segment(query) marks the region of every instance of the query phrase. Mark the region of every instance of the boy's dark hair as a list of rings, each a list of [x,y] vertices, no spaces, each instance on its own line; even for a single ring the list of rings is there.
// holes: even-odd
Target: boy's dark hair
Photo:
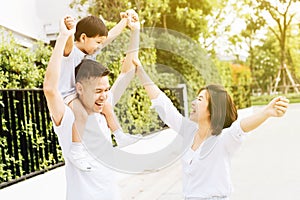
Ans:
[[[210,114],[211,121],[212,135],[218,135],[221,133],[222,129],[230,127],[233,122],[236,121],[237,117],[238,117],[237,110],[234,103],[232,99],[228,93],[223,86],[215,84],[210,84],[205,87],[200,89],[199,93],[203,90],[207,90],[208,94],[208,103],[209,101],[208,107]]]
[[[88,36],[87,37],[106,36],[108,35],[108,31],[107,28],[103,22],[99,17],[93,16],[88,16],[84,18],[83,18],[78,22],[76,26],[75,39],[77,41],[79,41],[79,39],[82,33],[84,33]]]
[[[79,65],[75,68],[75,78],[76,82],[81,82],[79,81],[85,80],[91,78],[95,78],[109,75],[110,72],[108,68],[103,66],[102,64],[94,60],[88,59],[83,59]]]

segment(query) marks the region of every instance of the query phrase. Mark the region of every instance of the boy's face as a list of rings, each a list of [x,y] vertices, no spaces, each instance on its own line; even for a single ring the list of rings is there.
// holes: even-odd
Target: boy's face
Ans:
[[[93,54],[97,51],[100,46],[104,41],[107,37],[106,36],[102,36],[90,37],[85,36],[84,38],[85,39],[81,41],[83,42],[82,48],[81,50],[85,53],[89,55]]]
[[[108,94],[110,88],[108,76],[104,76],[102,77],[92,78],[79,82],[81,83],[76,83],[80,86],[77,87],[77,91],[79,95],[79,99],[80,99],[88,114],[95,113],[101,113],[104,105],[104,102],[107,100]]]

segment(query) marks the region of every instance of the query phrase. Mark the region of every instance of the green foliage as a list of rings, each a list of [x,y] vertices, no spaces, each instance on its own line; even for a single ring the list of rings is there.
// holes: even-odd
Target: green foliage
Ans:
[[[207,29],[207,23],[205,17],[212,11],[214,1],[210,1],[206,0],[201,2],[190,0],[150,0],[146,1],[142,0],[108,0],[100,1],[94,0],[90,1],[86,0],[72,0],[71,7],[81,11],[88,7],[89,14],[90,13],[97,16],[102,16],[106,20],[115,22],[120,20],[119,13],[128,9],[133,8],[138,12],[140,20],[142,23],[142,27],[161,27],[178,31],[183,33],[192,38],[197,39],[199,38],[199,34]]]
[[[219,75],[221,78],[221,83],[226,89],[232,98],[237,108],[242,108],[249,107],[251,104],[250,97],[251,89],[250,85],[251,81],[251,74],[249,68],[245,66],[239,65],[232,65],[231,62],[220,61],[216,59],[214,59],[214,63],[216,66],[218,70]]]
[[[267,95],[253,96],[251,96],[251,101],[253,106],[258,105],[266,105],[274,98],[278,96],[279,95],[269,95],[265,94]],[[290,103],[300,103],[300,101],[299,94],[294,93],[290,93],[284,96],[290,100]]]
[[[19,46],[15,41],[12,36],[6,40],[3,39],[0,48],[0,61],[1,71],[3,74],[4,79],[1,79],[0,88],[16,88],[33,87],[35,84],[35,82],[38,78],[38,74],[36,70],[31,70],[33,65],[34,65],[33,60],[33,55],[29,50]]]
[[[169,32],[158,32],[152,37],[156,37],[157,58],[157,62],[164,66],[164,71],[168,71],[174,74],[173,82],[178,83],[176,84],[183,83],[187,84],[188,94],[188,98],[189,100],[193,99],[200,88],[206,84],[213,83],[220,83],[221,81],[218,71],[216,67],[212,61],[197,43],[189,38],[181,34]],[[159,72],[163,71],[163,69],[158,69]],[[166,82],[165,79],[162,83]]]
[[[233,84],[232,73],[231,64],[230,62],[222,61],[221,61],[217,59],[213,59],[213,61],[216,66],[218,70],[218,72],[221,78],[221,84],[229,91]]]
[[[22,129],[18,129],[16,136],[18,137],[13,140],[19,142],[15,146],[21,147],[20,140],[21,142],[21,138],[28,138],[32,143],[33,147],[37,153],[33,155],[30,159],[34,160],[38,159],[39,165],[38,169],[35,164],[35,162],[33,167],[29,162],[29,168],[35,170],[31,172],[42,170],[45,169],[58,162],[54,159],[53,154],[49,154],[49,159],[46,159],[45,155],[41,158],[39,157],[39,153],[43,153],[46,144],[52,141],[45,142],[45,138],[41,135],[43,134],[39,132],[34,133],[33,130],[35,124],[28,124]],[[0,183],[9,181],[19,178],[15,173],[12,173],[11,168],[20,170],[20,176],[25,175],[25,171],[22,168],[22,163],[24,160],[21,150],[21,148],[18,148],[18,158],[11,155],[8,151],[8,144],[5,137],[0,136],[0,145],[4,152],[3,156],[0,150],[0,158],[5,157],[6,164],[2,159],[0,162]],[[57,147],[59,155],[63,155],[58,145]],[[62,156],[59,156],[59,162],[63,162]]]
[[[44,75],[44,72],[51,53],[51,48],[48,46],[44,46],[40,41],[37,45],[37,47],[34,52],[31,49],[25,48],[19,45],[15,40],[11,33],[4,36],[3,31],[1,34],[2,36],[0,46],[0,76],[1,74],[0,83],[0,88],[4,89],[11,88],[32,88],[41,87]]]
[[[33,50],[34,56],[34,69],[38,71],[39,77],[35,84],[35,87],[40,88],[42,88],[43,80],[44,80],[44,76],[49,60],[52,53],[52,49],[54,49],[49,45],[44,44],[42,41],[38,41],[34,46]]]
[[[100,0],[102,1],[94,0],[73,0],[70,5],[70,7],[74,9],[78,12],[82,12],[84,13],[86,9],[91,14],[96,16],[100,16],[101,15],[105,20],[110,21],[115,21],[115,22],[120,20],[120,12],[125,11],[131,7],[130,1],[126,0],[121,0],[123,1],[117,0]]]
[[[300,26],[296,26],[290,31],[289,35],[292,36],[288,38],[289,40],[287,47],[287,62],[289,68],[290,66],[290,70],[296,83],[300,84],[300,50],[299,52],[300,46]]]
[[[233,99],[235,104],[238,109],[245,108],[251,106],[251,98],[250,100],[251,90],[250,84],[251,82],[251,73],[249,67],[239,64],[233,64],[232,67],[232,73],[233,83],[231,91]]]
[[[289,42],[289,38],[291,30],[296,26],[297,27],[299,23],[299,19],[300,15],[297,9],[293,9],[294,5],[297,5],[298,2],[295,0],[281,0],[277,2],[270,1],[264,0],[257,0],[257,5],[256,9],[264,12],[257,12],[260,13],[264,13],[263,16],[268,19],[267,21],[269,28],[270,32],[275,36],[273,37],[277,40],[280,51],[278,55],[280,61],[280,66],[284,66],[284,65],[288,64],[288,58],[289,54],[288,50]],[[284,93],[286,94],[288,90],[286,86],[288,85],[285,80],[289,80],[286,73],[282,73],[282,83],[284,88]]]
[[[170,8],[169,6],[171,2],[171,0],[150,0],[146,1],[140,0],[136,0],[138,1],[132,1],[133,3],[134,8],[136,8],[142,23],[142,27],[155,27],[164,23],[164,19],[166,14],[170,12]]]
[[[253,61],[253,65],[252,74],[253,79],[252,88],[259,89],[261,90],[261,93],[270,93],[271,91],[272,84],[274,84],[276,76],[280,66],[279,52],[280,52],[278,45],[276,45],[276,39],[273,37],[269,36],[262,46],[259,46],[255,48],[256,53],[256,57]]]
[[[40,105],[46,106],[42,91],[34,90],[36,91],[0,91],[0,101],[4,103],[4,93],[8,99],[7,104],[1,103],[1,119],[2,131],[0,135],[0,145],[1,149],[0,153],[0,157],[5,159],[0,159],[0,183],[10,181],[16,179],[20,176],[33,172],[47,169],[52,165],[63,161],[61,149],[59,147],[57,143],[53,149],[52,143],[55,141],[50,141],[50,138],[57,140],[52,129],[52,123],[48,117],[44,122],[43,116],[48,115],[47,110],[41,109]],[[56,151],[58,157],[56,160],[51,152]],[[30,113],[27,115],[24,113]]]
[[[45,70],[52,52],[52,48],[48,45],[46,45],[40,41],[35,44],[33,49],[25,48],[18,44],[11,33],[1,30],[0,35],[1,35],[0,52],[0,89],[35,88],[41,88],[42,86]],[[0,163],[0,182],[9,181],[16,177],[16,174],[13,174],[11,168],[17,167],[20,171],[20,175],[26,173],[21,169],[23,158],[20,147],[16,153],[19,156],[16,158],[8,152],[8,144],[6,140],[6,136],[1,134],[0,139],[0,145],[4,152],[0,151],[0,157],[5,157],[6,164],[2,159]],[[36,133],[33,139],[33,130],[36,125],[32,120],[31,115],[27,116],[28,120],[28,124],[25,125],[23,120],[19,122],[18,116],[13,116],[16,124],[20,123],[23,127],[18,127],[15,140],[19,143],[14,145],[20,146],[20,138],[30,138],[35,148],[39,151],[43,151],[45,143],[43,136],[39,135],[42,133]],[[36,171],[47,168],[50,164],[54,162],[50,155],[49,161],[43,158],[43,160],[39,160],[39,164],[40,168],[37,169],[33,167]],[[7,121],[1,117],[2,128],[8,135],[11,131],[6,128]],[[1,110],[5,106],[3,103],[2,94],[0,95]],[[14,106],[20,102],[14,99],[13,105],[9,106]],[[52,131],[52,126],[48,127],[48,131]]]

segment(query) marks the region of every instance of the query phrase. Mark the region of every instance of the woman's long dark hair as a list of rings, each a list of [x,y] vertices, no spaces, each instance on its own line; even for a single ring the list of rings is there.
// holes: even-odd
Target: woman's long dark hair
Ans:
[[[211,84],[199,90],[199,94],[202,90],[207,90],[208,94],[208,103],[209,101],[208,107],[210,114],[211,121],[212,135],[218,135],[221,133],[222,129],[230,127],[233,122],[236,121],[238,114],[237,115],[237,110],[232,100],[232,99],[223,86],[215,84]]]

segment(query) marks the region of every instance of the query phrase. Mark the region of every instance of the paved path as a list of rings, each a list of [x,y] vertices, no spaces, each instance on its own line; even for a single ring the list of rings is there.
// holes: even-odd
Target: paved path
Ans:
[[[300,200],[300,104],[291,104],[286,114],[283,118],[272,118],[270,119],[260,127],[254,131],[254,133],[247,137],[242,147],[235,156],[232,163],[232,176],[235,189],[231,200]]]
[[[300,199],[300,104],[292,104],[284,117],[280,119],[276,118],[269,119],[269,120],[247,137],[241,148],[234,157],[232,164],[232,177],[235,190],[232,196],[231,200],[296,200]],[[121,189],[122,196],[124,200],[182,200],[181,192],[182,188],[181,183],[181,165],[179,161],[171,166],[155,173],[139,175],[118,174],[119,185]],[[22,182],[1,190],[0,191],[0,200],[6,199],[15,200],[20,199],[29,200],[57,200],[64,199],[65,193],[65,189],[64,166],[41,175]],[[256,110],[255,106],[252,110]]]

